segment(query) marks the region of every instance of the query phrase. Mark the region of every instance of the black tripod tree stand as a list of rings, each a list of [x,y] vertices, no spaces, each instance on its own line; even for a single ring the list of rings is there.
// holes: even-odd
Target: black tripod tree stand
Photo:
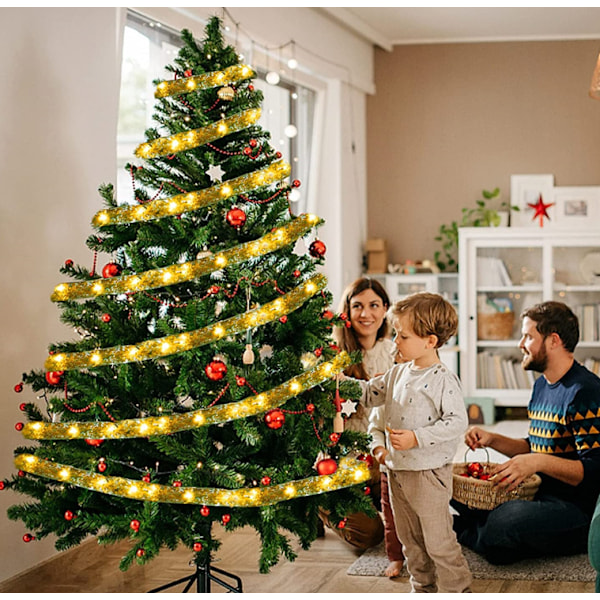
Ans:
[[[195,584],[196,589],[191,591],[198,593],[211,593],[211,581],[225,588],[228,592],[243,593],[242,586],[242,581],[238,576],[211,565],[211,560],[210,553],[208,553],[205,560],[201,564],[191,563],[195,568],[195,572],[190,575],[160,586],[149,591],[148,593],[157,593],[180,585],[185,584],[182,593],[186,593],[190,591]],[[201,526],[204,531],[202,536],[205,540],[210,538],[211,524]]]
[[[192,591],[199,593],[211,593],[211,582],[215,582],[224,588],[229,592],[242,593],[242,582],[239,577],[213,566],[208,561],[201,565],[195,565],[195,571],[192,575],[184,577],[151,590],[149,593],[157,593],[165,590],[185,583],[182,593],[188,593],[196,583],[196,589]],[[233,582],[231,584],[214,574],[216,573],[229,579]]]

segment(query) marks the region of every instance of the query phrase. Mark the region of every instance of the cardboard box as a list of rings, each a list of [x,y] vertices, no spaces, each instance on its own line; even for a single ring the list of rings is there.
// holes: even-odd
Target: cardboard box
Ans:
[[[387,272],[388,258],[387,243],[385,239],[376,238],[367,240],[366,244],[367,262],[367,273],[383,273]]]

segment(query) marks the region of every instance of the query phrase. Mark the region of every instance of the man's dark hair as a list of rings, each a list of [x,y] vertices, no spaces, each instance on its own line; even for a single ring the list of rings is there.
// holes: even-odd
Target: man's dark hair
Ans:
[[[545,337],[555,332],[562,341],[565,349],[570,352],[574,352],[576,346],[579,340],[579,325],[578,318],[566,304],[554,301],[548,301],[537,304],[532,307],[527,309],[521,314],[521,318],[527,317],[535,322],[537,331]]]

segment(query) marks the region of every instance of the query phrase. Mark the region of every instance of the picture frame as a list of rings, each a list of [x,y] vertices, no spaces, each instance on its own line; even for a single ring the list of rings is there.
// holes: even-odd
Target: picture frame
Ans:
[[[543,218],[541,227],[554,227],[555,221],[554,175],[550,174],[534,175],[511,175],[511,195],[510,199],[511,205],[518,207],[519,211],[511,211],[511,227],[540,227],[540,219],[535,217],[535,211],[530,205],[536,204],[541,196],[544,204],[552,204],[547,209],[548,218]]]
[[[598,220],[600,217],[600,186],[573,186],[569,187],[555,187],[554,192],[555,214],[556,220],[555,224],[558,229],[591,229],[595,226],[598,229]]]

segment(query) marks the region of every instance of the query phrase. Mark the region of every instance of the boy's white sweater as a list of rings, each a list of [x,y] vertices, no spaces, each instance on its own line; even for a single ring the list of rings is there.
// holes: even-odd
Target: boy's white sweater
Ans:
[[[380,410],[373,412],[369,433],[374,437],[370,447],[385,446],[389,452],[386,461],[386,468],[393,470],[421,470],[437,468],[452,462],[468,425],[468,420],[459,379],[448,367],[441,363],[422,369],[414,367],[412,363],[396,364],[383,375],[367,381],[356,380],[362,387],[362,400],[367,408],[382,406]],[[395,429],[413,430],[419,446],[405,451],[396,450],[391,447],[386,426]]]

